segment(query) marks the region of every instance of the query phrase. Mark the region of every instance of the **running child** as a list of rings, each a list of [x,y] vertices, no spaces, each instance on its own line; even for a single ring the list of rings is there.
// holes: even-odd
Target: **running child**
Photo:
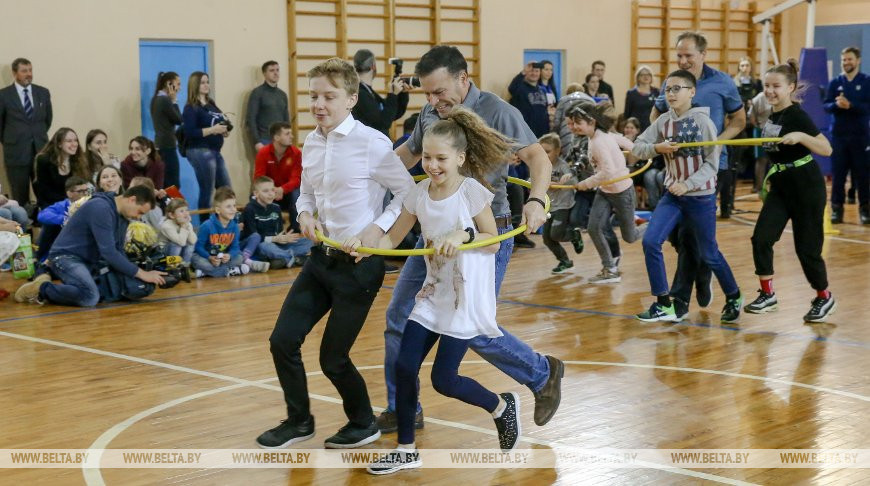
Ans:
[[[776,311],[778,304],[773,285],[773,246],[779,240],[788,221],[792,221],[795,249],[805,276],[817,295],[812,301],[810,310],[804,317],[805,322],[822,322],[835,310],[836,302],[829,290],[825,262],[822,257],[824,212],[826,204],[826,189],[824,177],[812,153],[828,157],[832,152],[832,146],[803,109],[794,100],[798,90],[797,83],[798,66],[793,58],[786,63],[769,69],[764,77],[764,94],[773,109],[763,128],[762,137],[783,137],[781,144],[765,144],[764,148],[773,164],[760,190],[765,199],[752,236],[753,258],[760,285],[759,296],[743,310],[756,314]],[[764,193],[768,182],[770,188]]]
[[[725,323],[732,323],[738,320],[743,302],[743,298],[729,265],[719,250],[716,238],[716,179],[720,147],[715,145],[704,147],[678,148],[675,143],[715,141],[717,132],[706,107],[692,107],[692,99],[695,94],[696,78],[690,71],[678,70],[669,74],[665,91],[670,110],[660,117],[636,139],[632,153],[640,159],[648,159],[660,154],[666,154],[666,172],[664,184],[667,190],[655,209],[648,228],[643,238],[643,247],[652,293],[656,300],[647,311],[637,315],[638,319],[647,322],[663,321],[678,322],[683,316],[677,316],[669,291],[667,276],[662,253],[662,245],[678,222],[690,225],[696,236],[702,260],[713,270],[726,296],[726,302],[720,320]]]
[[[432,369],[432,381],[435,391],[487,410],[494,419],[502,450],[512,450],[520,435],[519,397],[515,392],[495,394],[474,380],[458,374],[460,363],[468,349],[470,340],[480,335],[496,337],[503,335],[496,324],[495,271],[495,254],[500,246],[495,244],[473,250],[457,251],[460,245],[497,236],[497,227],[490,205],[495,195],[484,186],[484,176],[502,165],[510,150],[510,143],[490,127],[477,115],[463,107],[457,106],[443,119],[430,126],[423,135],[422,166],[429,178],[417,184],[405,200],[402,212],[395,224],[380,242],[380,247],[395,248],[419,219],[426,247],[435,249],[435,254],[426,256],[427,275],[403,334],[397,361],[397,396],[398,448],[384,460],[370,465],[367,471],[372,474],[389,474],[404,469],[420,467],[421,463],[415,442],[415,417],[418,400],[417,380],[422,362],[436,342],[440,340]],[[357,238],[348,242],[354,256],[361,243]]]

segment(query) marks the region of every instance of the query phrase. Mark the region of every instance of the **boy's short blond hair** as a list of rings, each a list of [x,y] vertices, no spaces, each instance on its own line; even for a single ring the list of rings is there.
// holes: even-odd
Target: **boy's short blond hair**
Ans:
[[[227,200],[236,198],[235,194],[231,187],[227,186],[223,186],[215,190],[213,198],[213,203],[215,207]]]
[[[326,77],[334,87],[344,89],[348,95],[358,94],[359,88],[359,77],[354,68],[350,63],[337,57],[333,57],[317,65],[308,71],[307,75],[309,79],[320,77]]]
[[[538,141],[539,144],[547,144],[558,150],[561,149],[561,141],[559,135],[554,133],[547,133],[539,138]]]
[[[267,176],[263,175],[264,176],[259,176],[254,179],[253,182],[253,186],[254,190],[258,190],[261,185],[266,183],[270,183],[274,184],[274,180],[271,178]]]

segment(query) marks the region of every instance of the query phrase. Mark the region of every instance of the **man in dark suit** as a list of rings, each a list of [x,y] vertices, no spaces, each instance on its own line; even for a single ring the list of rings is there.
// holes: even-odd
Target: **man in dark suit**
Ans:
[[[360,78],[358,101],[352,112],[353,117],[365,125],[380,131],[389,137],[389,129],[393,122],[404,115],[409,101],[408,91],[412,88],[400,78],[393,79],[389,84],[391,92],[384,99],[373,89],[372,84],[377,72],[375,55],[369,50],[361,49],[354,54],[354,66]]]
[[[12,67],[14,83],[0,90],[0,142],[3,148],[5,170],[11,187],[11,197],[23,205],[30,201],[30,184],[34,176],[34,159],[36,154],[48,141],[48,130],[52,121],[52,108],[49,90],[43,87],[32,84],[32,63],[23,57],[13,60]]]

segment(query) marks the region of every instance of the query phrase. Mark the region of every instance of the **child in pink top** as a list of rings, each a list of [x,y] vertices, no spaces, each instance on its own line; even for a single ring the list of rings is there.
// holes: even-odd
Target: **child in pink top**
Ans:
[[[596,169],[595,174],[575,184],[576,190],[587,190],[598,187],[589,216],[588,233],[601,259],[602,269],[597,275],[589,279],[589,283],[613,283],[621,281],[621,275],[618,269],[619,257],[613,257],[608,241],[606,229],[610,223],[611,214],[615,213],[620,227],[623,240],[629,243],[639,240],[642,236],[646,226],[637,227],[635,223],[634,210],[636,203],[636,196],[630,177],[610,184],[600,184],[629,175],[622,151],[616,137],[606,132],[612,124],[612,120],[604,113],[607,108],[589,103],[581,103],[567,114],[572,120],[576,135],[588,136],[589,142],[589,156]],[[618,248],[618,242],[612,242]]]

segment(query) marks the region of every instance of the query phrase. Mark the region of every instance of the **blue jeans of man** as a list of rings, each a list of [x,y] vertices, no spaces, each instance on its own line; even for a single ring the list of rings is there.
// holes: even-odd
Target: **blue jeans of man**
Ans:
[[[194,170],[199,187],[199,192],[198,209],[206,209],[211,207],[214,189],[225,186],[230,186],[230,181],[225,162],[220,152],[206,148],[190,148],[186,150],[186,155]]]
[[[407,257],[393,292],[386,314],[387,326],[385,332],[385,376],[388,398],[388,409],[395,412],[396,386],[396,365],[403,333],[410,314],[415,304],[415,297],[423,285],[427,273],[424,258],[420,256]],[[546,357],[536,352],[529,346],[499,326],[503,336],[496,338],[481,336],[473,338],[468,346],[486,360],[518,382],[529,387],[534,392],[540,391],[549,377],[549,364]],[[495,256],[495,290],[498,295],[513,249],[513,238],[501,242],[499,250]],[[499,229],[499,234],[511,231],[513,226]],[[423,237],[417,241],[416,248],[423,248]]]
[[[39,291],[39,299],[60,305],[87,307],[93,307],[100,301],[100,295],[97,285],[92,275],[90,266],[77,257],[70,255],[58,255],[48,259],[48,263],[55,275],[61,280],[61,284],[47,282],[42,284]]]
[[[297,256],[308,254],[313,244],[308,238],[301,238],[293,243],[278,244],[271,242],[263,242],[258,245],[255,255],[257,259],[269,261],[268,260],[278,259],[286,261],[288,267],[292,265]]]
[[[662,254],[662,246],[671,231],[681,220],[689,227],[693,228],[701,260],[711,268],[726,295],[736,294],[739,289],[730,267],[719,250],[716,238],[716,195],[694,196],[676,196],[667,192],[658,203],[643,240],[643,249],[652,293],[655,297],[669,294],[667,275]]]

